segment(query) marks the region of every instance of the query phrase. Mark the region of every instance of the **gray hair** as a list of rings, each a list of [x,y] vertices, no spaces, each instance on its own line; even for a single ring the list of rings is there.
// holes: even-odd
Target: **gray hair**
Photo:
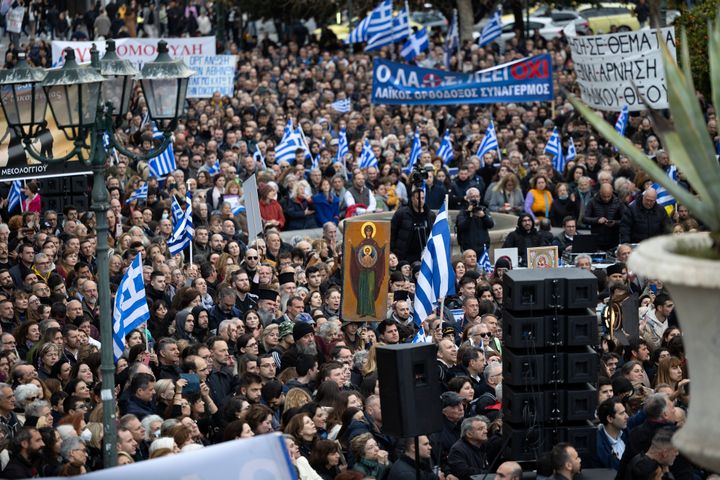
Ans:
[[[483,422],[487,425],[489,424],[489,420],[486,416],[477,416],[469,417],[463,420],[461,424],[461,437],[465,437],[470,430],[472,430],[472,425],[477,422]]]
[[[63,439],[60,448],[60,453],[62,457],[66,460],[70,460],[70,455],[72,451],[77,450],[85,446],[83,442],[80,438],[76,436],[77,437],[70,437]]]
[[[328,320],[328,321],[322,324],[318,329],[318,335],[323,338],[328,339],[339,332],[340,328],[339,321]]]
[[[50,408],[50,403],[44,400],[36,400],[26,405],[25,409],[25,413],[26,417],[39,417],[41,410],[46,407]]]
[[[223,331],[227,330],[230,326],[234,324],[234,321],[231,319],[227,319],[222,321],[218,324],[217,332],[219,336]]]
[[[3,392],[6,388],[10,388],[12,392],[12,387],[11,385],[6,383],[0,382],[0,398],[4,399],[4,396]]]
[[[79,437],[73,425],[58,425],[55,429],[63,440],[68,438]]]
[[[149,440],[152,438],[153,432],[150,431],[151,424],[154,422],[163,422],[163,418],[158,415],[155,414],[146,416],[142,419],[141,423],[145,430],[145,434],[144,436],[145,440]]]
[[[30,404],[29,398],[33,396],[37,397],[41,392],[41,388],[34,384],[23,384],[16,387],[15,392],[16,401],[19,407],[24,408],[29,402]]]
[[[154,440],[151,444],[149,448],[149,453],[150,455],[157,450],[164,448],[168,449],[173,450],[175,445],[174,437],[161,437]]]
[[[353,357],[353,367],[359,370],[362,370],[362,368],[365,364],[370,353],[366,350],[360,350],[355,353]]]
[[[483,373],[485,381],[487,382],[491,376],[495,375],[496,374],[498,369],[502,370],[502,365],[499,363],[489,363],[486,368],[485,368]]]
[[[581,259],[585,259],[589,260],[592,265],[592,259],[589,255],[585,254],[580,254],[576,256],[574,262],[574,264],[576,267]]]
[[[668,405],[667,399],[668,399],[667,395],[663,393],[655,393],[648,396],[644,403],[643,408],[649,419],[657,419],[661,418],[666,409]]]

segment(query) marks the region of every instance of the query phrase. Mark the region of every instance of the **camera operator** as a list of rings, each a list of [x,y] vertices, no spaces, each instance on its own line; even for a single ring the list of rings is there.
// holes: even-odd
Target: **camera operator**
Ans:
[[[415,262],[420,260],[429,235],[436,216],[430,209],[425,206],[425,193],[423,189],[423,183],[428,174],[418,164],[410,177],[412,188],[409,204],[396,211],[391,220],[391,251],[396,254],[399,261]]]
[[[457,240],[462,250],[473,249],[476,253],[478,258],[482,255],[485,248],[489,248],[490,239],[488,231],[494,227],[494,221],[489,211],[480,202],[480,190],[474,187],[472,187],[467,190],[465,198],[468,207],[459,211],[456,221]]]

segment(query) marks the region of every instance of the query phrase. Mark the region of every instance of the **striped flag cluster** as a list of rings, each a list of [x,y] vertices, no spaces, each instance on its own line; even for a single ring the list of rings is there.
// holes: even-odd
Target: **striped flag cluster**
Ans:
[[[145,183],[132,193],[128,199],[126,200],[126,204],[133,201],[142,200],[147,200],[148,192],[148,185],[146,181]]]
[[[345,128],[341,128],[338,138],[338,145],[337,154],[334,162],[342,162],[345,157],[349,152],[349,148]]]
[[[419,158],[422,152],[422,146],[420,140],[419,130],[416,128],[413,139],[412,147],[407,166],[405,169],[405,174],[410,174],[415,164]]]
[[[448,31],[447,37],[444,50],[444,62],[447,69],[451,68],[450,67],[450,63],[453,53],[457,51],[460,43],[459,36],[458,20],[457,15],[457,10],[454,10],[452,22]]]
[[[131,331],[141,326],[150,319],[150,315],[146,298],[143,276],[142,254],[138,253],[123,277],[120,283],[115,299],[113,315],[113,354],[116,362],[123,354],[125,347],[125,336]]]
[[[484,155],[489,152],[494,151],[492,150],[498,151],[498,157],[499,155],[499,146],[496,131],[494,126],[494,122],[491,120],[486,130],[485,134],[476,154],[479,158],[481,167],[485,167],[484,160]]]
[[[424,342],[425,335],[422,323],[433,311],[437,302],[447,296],[455,294],[455,277],[451,259],[451,241],[446,200],[439,210],[422,256],[420,272],[417,282],[414,303],[414,321],[419,330],[412,343]]]
[[[275,147],[276,157],[276,164],[284,161],[293,164],[295,160],[295,153],[298,148],[302,148],[307,151],[303,139],[298,131],[300,128],[294,129],[292,119],[289,119],[284,131],[283,136],[279,144]]]
[[[565,167],[565,160],[563,152],[562,142],[560,133],[558,131],[557,127],[555,127],[551,136],[545,147],[545,152],[553,157],[553,168],[559,172],[563,172]]]
[[[150,176],[157,178],[163,178],[175,170],[176,170],[176,164],[173,146],[171,142],[165,150],[148,161],[148,165],[150,170]]]
[[[378,167],[378,161],[372,148],[367,138],[364,141],[362,152],[359,161],[359,168],[364,169],[371,167]]]
[[[400,54],[407,62],[413,61],[417,56],[425,51],[429,49],[429,36],[426,28],[422,28],[412,35],[409,36],[400,53]]]
[[[343,113],[347,113],[351,111],[351,103],[350,99],[344,99],[338,100],[330,104],[330,108],[338,112]]]
[[[564,159],[568,162],[576,159],[576,148],[572,137],[570,137],[568,144],[567,154]]]
[[[11,188],[9,192],[8,198],[7,209],[8,213],[12,212],[15,208],[19,207],[22,211],[22,186],[20,180],[16,180],[12,182]]]
[[[407,8],[401,9],[397,16],[393,16],[392,0],[384,0],[363,19],[358,24],[348,37],[346,43],[350,44],[354,43],[367,42],[365,49],[366,52],[380,49],[380,48],[391,45],[404,39],[409,35],[409,13]]]
[[[443,137],[442,141],[436,153],[436,156],[441,158],[446,166],[450,161],[454,159],[454,155],[452,141],[450,135],[449,130],[446,130]]]
[[[191,244],[194,236],[194,231],[192,219],[192,202],[190,198],[186,196],[186,206],[185,210],[182,214],[180,221],[175,223],[172,235],[167,242],[167,247],[169,252],[173,256],[181,252]]]
[[[497,38],[502,34],[502,21],[500,16],[500,12],[498,9],[484,27],[482,31],[481,35],[478,41],[478,45],[482,47],[488,44]]]

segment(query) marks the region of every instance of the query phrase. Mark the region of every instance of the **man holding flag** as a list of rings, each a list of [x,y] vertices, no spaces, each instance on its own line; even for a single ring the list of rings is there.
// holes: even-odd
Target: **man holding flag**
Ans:
[[[113,348],[114,358],[116,362],[122,355],[125,349],[125,336],[133,330],[139,328],[150,319],[150,315],[146,298],[141,254],[138,253],[123,277],[118,288],[115,299],[113,315]]]

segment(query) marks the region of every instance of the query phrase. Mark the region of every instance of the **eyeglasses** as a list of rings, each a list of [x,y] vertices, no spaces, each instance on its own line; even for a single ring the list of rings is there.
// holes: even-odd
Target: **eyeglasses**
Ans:
[[[257,260],[260,258],[257,256],[247,256],[246,259],[249,260]]]
[[[489,337],[492,335],[488,332],[484,333],[479,333],[472,335],[474,337],[479,336],[485,338]]]

